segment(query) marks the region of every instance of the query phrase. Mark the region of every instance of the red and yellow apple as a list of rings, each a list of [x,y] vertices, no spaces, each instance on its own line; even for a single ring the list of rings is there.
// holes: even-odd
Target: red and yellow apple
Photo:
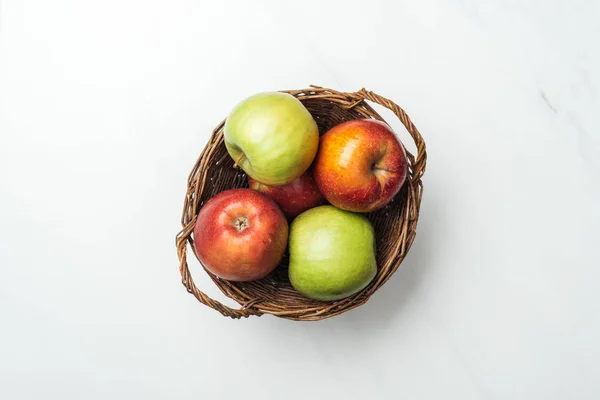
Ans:
[[[231,189],[218,194],[206,202],[198,214],[194,232],[194,244],[197,256],[204,267],[218,277],[233,281],[248,281],[262,278],[270,273],[278,264],[282,258],[287,245],[288,233],[288,223],[282,212],[273,200],[263,194],[251,189]]]
[[[274,200],[280,207],[288,219],[292,219],[301,213],[311,208],[322,205],[326,202],[323,196],[320,192],[310,172],[307,172],[288,184],[280,186],[271,186],[263,184],[248,176],[249,187],[265,194]]]
[[[357,212],[370,212],[381,208],[390,202],[399,191],[406,179],[408,172],[408,163],[405,150],[393,130],[385,123],[372,119],[358,119],[345,122],[333,127],[321,137],[318,151],[314,164],[314,178],[322,194],[332,205],[345,210]]]

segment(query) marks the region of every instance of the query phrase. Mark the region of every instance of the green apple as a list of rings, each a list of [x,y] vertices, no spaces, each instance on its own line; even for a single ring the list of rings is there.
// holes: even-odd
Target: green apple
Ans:
[[[244,100],[233,109],[226,121],[224,135],[225,145],[230,155],[247,174],[259,182],[267,185],[278,186],[289,183],[304,173],[313,161],[317,151],[319,140],[319,134],[317,124],[310,113],[299,100],[290,94],[279,92],[267,92],[254,95]]]
[[[333,206],[327,205],[308,209],[293,220],[289,235],[289,276],[292,286],[301,293],[312,299],[328,301],[341,299],[356,293],[366,287],[376,275],[377,269],[375,254],[375,239],[373,227],[363,215],[339,209]]]

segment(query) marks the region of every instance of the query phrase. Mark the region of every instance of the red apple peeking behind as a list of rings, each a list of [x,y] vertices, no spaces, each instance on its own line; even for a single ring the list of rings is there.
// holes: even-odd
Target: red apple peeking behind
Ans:
[[[288,224],[284,215],[275,202],[263,194],[251,189],[232,189],[219,193],[208,201],[199,212],[194,231],[194,244],[199,260],[208,271],[221,278],[233,281],[248,281],[262,278],[270,273],[279,263],[287,246],[288,234]]]
[[[314,177],[320,191],[331,204],[341,209],[357,212],[370,212],[381,208],[388,204],[400,190],[408,174],[408,163],[405,150],[396,135],[387,124],[373,119],[358,119],[345,122],[333,127],[321,137],[318,151],[314,164]]]
[[[327,203],[317,186],[310,171],[308,171],[288,184],[281,186],[271,186],[263,184],[248,176],[249,187],[265,194],[274,200],[279,206],[289,220],[291,220],[301,213],[309,209]]]

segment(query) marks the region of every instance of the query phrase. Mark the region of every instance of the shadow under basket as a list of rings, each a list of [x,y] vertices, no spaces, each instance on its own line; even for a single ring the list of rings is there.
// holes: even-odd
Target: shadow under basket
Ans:
[[[189,176],[182,218],[182,230],[177,236],[176,241],[183,286],[202,303],[231,318],[237,318],[269,314],[292,320],[319,320],[338,315],[363,304],[393,275],[408,252],[415,237],[422,192],[422,178],[426,165],[425,143],[419,132],[403,109],[391,101],[365,89],[352,93],[345,93],[321,87],[312,87],[308,89],[284,91],[299,99],[313,116],[322,134],[334,126],[345,121],[361,118],[371,118],[384,121],[382,117],[369,105],[368,101],[378,104],[391,110],[407,129],[415,143],[417,151],[416,156],[407,151],[409,163],[409,175],[403,187],[390,204],[379,210],[366,215],[373,225],[376,235],[376,246],[377,274],[370,284],[360,292],[341,300],[326,302],[309,299],[298,292],[291,286],[288,277],[288,259],[287,252],[279,266],[267,277],[252,282],[234,282],[221,279],[205,270],[223,294],[239,303],[240,309],[231,308],[211,298],[197,288],[192,278],[187,261],[188,244],[194,253],[193,232],[199,209],[213,196],[227,189],[248,187],[246,174],[240,169],[236,168],[224,145],[224,120],[216,127]]]

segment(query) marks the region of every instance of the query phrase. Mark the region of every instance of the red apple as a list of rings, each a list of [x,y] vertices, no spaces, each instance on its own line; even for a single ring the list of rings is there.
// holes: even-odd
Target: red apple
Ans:
[[[281,186],[269,186],[261,183],[248,176],[249,187],[267,195],[277,203],[288,219],[292,219],[301,213],[311,208],[325,204],[325,200],[318,188],[310,172],[306,172],[288,184]]]
[[[321,137],[319,149],[314,163],[314,178],[321,192],[332,205],[345,210],[357,212],[370,212],[378,209],[389,203],[399,191],[406,179],[408,172],[408,164],[405,149],[391,128],[385,123],[371,119],[358,119],[345,122],[335,126]]]
[[[247,281],[262,278],[271,272],[281,260],[287,244],[288,234],[288,222],[275,202],[263,194],[251,189],[232,189],[220,193],[209,200],[200,210],[194,230],[194,244],[199,260],[208,271],[221,278],[234,281]]]

